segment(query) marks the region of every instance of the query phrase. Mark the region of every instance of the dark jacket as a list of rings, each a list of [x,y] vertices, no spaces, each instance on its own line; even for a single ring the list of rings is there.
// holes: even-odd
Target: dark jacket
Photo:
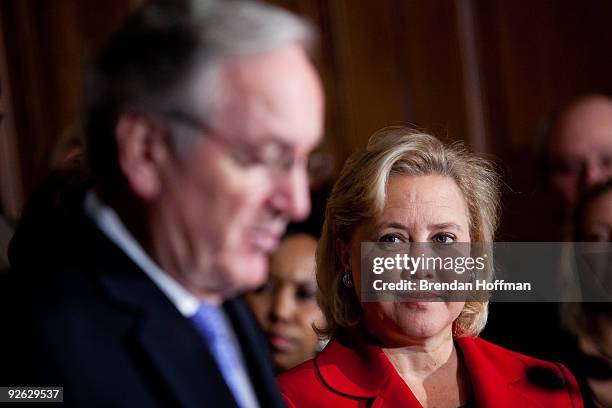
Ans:
[[[205,344],[192,326],[149,278],[84,215],[82,208],[82,191],[39,230],[30,223],[26,231],[17,231],[18,240],[13,248],[11,261],[15,267],[0,283],[0,312],[3,324],[0,352],[0,385],[63,386],[65,403],[75,406],[151,407],[155,406],[212,407],[235,406],[234,400]],[[262,407],[284,406],[278,391],[265,340],[249,310],[238,300],[227,300],[223,306],[228,315],[240,344],[255,392]]]

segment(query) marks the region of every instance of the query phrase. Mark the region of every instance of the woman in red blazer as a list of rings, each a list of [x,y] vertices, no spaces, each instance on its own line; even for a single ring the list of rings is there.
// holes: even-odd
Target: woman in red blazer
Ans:
[[[313,360],[308,361],[279,376],[281,391],[290,407],[583,407],[576,380],[563,366],[538,360],[506,350],[476,337],[486,323],[487,303],[473,298],[449,301],[448,293],[432,291],[407,291],[401,301],[379,301],[361,290],[362,277],[368,288],[370,275],[361,273],[362,264],[370,268],[371,254],[361,254],[362,242],[378,242],[391,259],[399,252],[397,244],[430,243],[439,248],[458,242],[491,243],[496,229],[499,197],[498,178],[489,163],[456,145],[446,146],[433,136],[405,128],[397,127],[382,130],[371,138],[366,148],[349,158],[328,200],[325,223],[317,254],[318,299],[328,325],[317,330],[332,339],[326,348]],[[411,270],[405,265],[392,267],[379,277],[389,283],[394,271],[405,282],[440,280],[441,270],[422,268]]]

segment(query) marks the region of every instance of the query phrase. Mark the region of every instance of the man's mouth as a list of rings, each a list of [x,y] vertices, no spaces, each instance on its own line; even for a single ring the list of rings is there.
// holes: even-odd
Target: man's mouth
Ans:
[[[273,252],[278,246],[281,234],[283,234],[270,229],[256,228],[250,231],[250,240],[252,245],[258,250],[262,252],[269,253]]]

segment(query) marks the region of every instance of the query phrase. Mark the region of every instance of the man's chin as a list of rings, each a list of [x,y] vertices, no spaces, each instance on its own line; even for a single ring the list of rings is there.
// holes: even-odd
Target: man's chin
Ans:
[[[268,261],[266,255],[256,256],[251,255],[242,259],[238,262],[231,266],[232,270],[227,272],[232,281],[227,283],[234,287],[236,293],[240,293],[257,289],[265,283],[268,277]]]

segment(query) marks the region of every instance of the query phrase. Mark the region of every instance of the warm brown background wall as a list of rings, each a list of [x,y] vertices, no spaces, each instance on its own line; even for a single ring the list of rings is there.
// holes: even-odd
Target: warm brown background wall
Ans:
[[[527,234],[525,226],[551,203],[536,203],[534,175],[529,165],[530,153],[535,142],[538,125],[548,112],[587,91],[612,92],[612,32],[608,24],[612,16],[612,2],[569,0],[272,0],[277,4],[309,17],[321,31],[321,46],[318,64],[325,82],[328,98],[327,137],[323,148],[334,160],[336,172],[350,152],[364,143],[372,132],[386,125],[409,122],[428,129],[440,136],[463,140],[476,150],[496,158],[505,174],[504,218],[502,237],[507,240],[534,238],[533,231]],[[139,0],[0,0],[0,202],[2,211],[16,217],[36,183],[46,174],[50,152],[59,135],[77,119],[83,67]]]

